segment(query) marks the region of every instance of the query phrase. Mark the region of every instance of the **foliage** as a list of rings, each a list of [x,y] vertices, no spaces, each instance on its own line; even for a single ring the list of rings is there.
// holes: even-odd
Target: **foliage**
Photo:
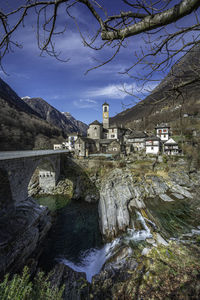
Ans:
[[[0,284],[0,299],[3,300],[61,300],[64,289],[64,286],[59,289],[59,288],[51,285],[50,277],[53,274],[49,273],[46,277],[43,272],[39,272],[31,283],[30,277],[29,270],[26,266],[23,271],[22,275],[15,274],[10,280],[9,278],[9,274],[6,275],[4,279]]]
[[[163,155],[163,162],[166,163],[167,163],[168,159],[166,155]]]

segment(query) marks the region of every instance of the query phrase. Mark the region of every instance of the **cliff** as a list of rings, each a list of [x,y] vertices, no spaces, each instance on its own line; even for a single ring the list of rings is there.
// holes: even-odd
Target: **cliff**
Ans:
[[[65,134],[73,132],[78,132],[81,134],[85,135],[87,131],[88,126],[82,122],[78,121],[74,118],[68,113],[62,113],[45,101],[44,99],[40,98],[36,98],[22,97],[23,101],[44,120],[48,122],[50,124],[57,127],[62,130]]]

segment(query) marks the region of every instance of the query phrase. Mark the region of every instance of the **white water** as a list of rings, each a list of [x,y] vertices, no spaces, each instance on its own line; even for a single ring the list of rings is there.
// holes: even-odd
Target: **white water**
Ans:
[[[117,238],[113,241],[113,242],[105,244],[101,249],[91,249],[86,251],[82,253],[81,258],[81,262],[80,264],[76,264],[64,258],[59,260],[61,262],[73,269],[74,271],[81,272],[85,272],[87,280],[90,282],[92,281],[92,277],[100,272],[101,269],[105,262],[113,255],[116,248],[118,246],[123,242],[123,239]],[[141,241],[152,237],[150,230],[146,224],[145,220],[142,215],[138,212],[137,211],[138,218],[137,218],[141,223],[144,229],[142,230],[136,231],[133,223],[132,226],[134,228],[128,228],[127,231],[127,235],[124,240],[128,240]]]
[[[101,249],[94,249],[86,250],[88,251],[82,253],[81,258],[81,263],[79,264],[75,264],[72,262],[66,259],[61,259],[60,261],[71,268],[75,271],[80,272],[84,272],[86,273],[86,277],[89,282],[91,282],[93,276],[99,273],[102,267],[106,261],[108,259],[111,257],[116,247],[116,246],[120,244],[120,238],[116,238],[112,243],[108,243],[104,245]]]
[[[144,240],[148,238],[152,238],[152,234],[151,234],[150,230],[146,224],[145,220],[141,214],[139,213],[141,212],[137,212],[138,217],[137,220],[139,220],[141,223],[144,229],[142,230],[136,231],[134,227],[134,224],[132,229],[128,228],[128,236],[125,238],[129,240],[140,241]]]

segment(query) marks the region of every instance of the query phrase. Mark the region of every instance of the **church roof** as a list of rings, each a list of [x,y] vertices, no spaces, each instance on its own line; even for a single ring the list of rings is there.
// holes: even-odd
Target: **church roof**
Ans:
[[[97,120],[94,121],[88,125],[103,125]]]
[[[105,101],[102,105],[102,106],[107,105],[109,106],[110,105],[106,102]]]

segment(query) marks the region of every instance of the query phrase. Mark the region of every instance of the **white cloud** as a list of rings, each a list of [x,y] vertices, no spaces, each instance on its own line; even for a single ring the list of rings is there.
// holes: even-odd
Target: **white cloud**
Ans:
[[[122,85],[120,84],[111,84],[109,85],[104,87],[98,88],[94,89],[96,90],[91,90],[87,92],[87,96],[90,97],[104,97],[112,99],[123,99],[128,95],[122,91]],[[132,85],[126,84],[125,85],[126,89],[128,90],[132,88]]]
[[[131,84],[124,83],[122,84],[111,84],[103,87],[90,90],[86,92],[86,96],[88,97],[92,97],[96,98],[99,97],[103,97],[111,99],[123,99],[129,95],[127,94],[129,93],[137,95],[143,93],[143,94],[147,94],[153,90],[157,85],[158,84],[154,82],[150,82],[138,87],[135,83]],[[125,91],[129,92],[128,93],[126,93]]]
[[[78,107],[79,108],[90,108],[97,109],[98,104],[95,100],[89,99],[81,99],[73,101],[74,106]]]

